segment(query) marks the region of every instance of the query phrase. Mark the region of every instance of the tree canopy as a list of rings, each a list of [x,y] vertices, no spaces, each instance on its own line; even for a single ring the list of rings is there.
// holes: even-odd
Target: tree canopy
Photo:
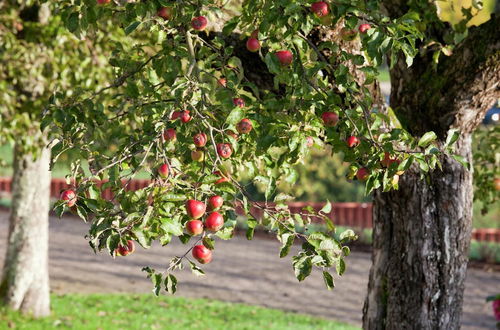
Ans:
[[[402,53],[408,67],[424,43],[438,65],[440,57],[449,56],[466,35],[466,19],[451,30],[444,40],[437,40],[429,31],[434,26],[443,26],[434,6],[425,1],[412,2],[408,11],[387,16],[378,1],[338,1],[319,6],[311,1],[270,0],[234,1],[133,1],[77,0],[46,3],[52,14],[47,24],[36,25],[56,32],[43,34],[45,43],[58,51],[47,58],[58,58],[62,64],[50,68],[54,75],[71,74],[79,79],[66,79],[64,84],[44,86],[43,92],[51,94],[49,105],[43,110],[42,130],[50,132],[54,160],[65,151],[79,154],[67,179],[75,186],[55,207],[59,214],[70,208],[90,224],[90,244],[96,250],[106,250],[115,257],[132,239],[147,249],[155,240],[166,246],[175,236],[187,245],[186,254],[175,258],[161,271],[146,268],[158,292],[162,288],[175,293],[174,270],[188,264],[196,275],[204,272],[187,256],[193,247],[201,244],[211,250],[215,248],[214,238],[231,239],[235,223],[235,205],[242,205],[247,212],[253,201],[238,180],[242,176],[264,187],[266,201],[278,203],[275,207],[259,204],[266,216],[259,222],[249,216],[247,237],[251,238],[255,227],[261,225],[276,233],[282,245],[279,255],[285,257],[296,238],[303,241],[302,249],[292,260],[298,281],[306,278],[314,266],[322,271],[327,287],[333,287],[332,268],[340,275],[345,271],[345,259],[350,251],[344,244],[356,236],[351,230],[344,232],[339,241],[324,233],[300,234],[296,227],[309,225],[312,216],[323,217],[332,232],[335,227],[325,215],[330,205],[316,215],[311,209],[291,216],[284,202],[294,196],[274,192],[280,183],[294,184],[299,176],[295,166],[303,160],[313,146],[324,147],[328,145],[349,164],[349,177],[366,183],[365,192],[397,189],[399,176],[414,164],[424,173],[440,165],[439,154],[453,152],[453,143],[459,138],[456,130],[448,131],[445,145],[433,143],[442,132],[408,132],[404,117],[385,106],[380,96],[377,83],[378,68],[387,58],[392,67]],[[218,211],[212,210],[205,220],[216,213],[223,217],[224,226],[198,236],[185,232],[187,223],[197,217],[188,201],[201,201],[206,206],[212,196],[221,196],[224,202]],[[139,191],[128,191],[127,185],[137,172],[147,170],[153,180],[150,186]],[[114,78],[105,84],[95,63],[103,64],[102,53],[109,57],[103,72],[113,71]],[[14,41],[7,46],[7,56],[20,52],[14,40],[22,33],[11,29],[6,35]],[[113,189],[113,200],[101,198],[102,189]],[[76,37],[71,37],[61,30],[61,23]],[[75,52],[74,44],[87,46],[84,50]],[[0,61],[12,62],[3,52]],[[465,159],[455,154],[455,159],[465,164]],[[13,70],[5,80],[18,76]],[[43,60],[43,45],[37,52]],[[3,95],[9,95],[9,88],[3,88]],[[98,185],[96,180],[105,180],[106,184]]]

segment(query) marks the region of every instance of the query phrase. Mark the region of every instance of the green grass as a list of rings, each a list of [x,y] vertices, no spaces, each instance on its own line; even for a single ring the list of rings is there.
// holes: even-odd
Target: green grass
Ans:
[[[204,329],[360,329],[353,326],[333,321],[310,316],[285,312],[278,310],[240,304],[223,302],[204,299],[190,299],[179,297],[156,297],[152,295],[108,294],[95,294],[89,295],[73,294],[58,296],[52,296],[52,316],[36,320],[28,316],[24,316],[17,312],[0,309],[0,329],[12,328],[33,330],[58,328],[65,329]],[[299,309],[301,302],[297,302]]]

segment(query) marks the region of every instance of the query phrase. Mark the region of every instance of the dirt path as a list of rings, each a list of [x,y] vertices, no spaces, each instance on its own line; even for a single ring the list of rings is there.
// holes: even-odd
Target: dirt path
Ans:
[[[178,295],[190,297],[201,297],[253,304],[327,317],[361,326],[361,312],[367,285],[367,280],[370,264],[370,254],[353,252],[348,259],[348,269],[343,277],[336,279],[336,288],[332,291],[326,291],[320,274],[315,272],[301,284],[294,277],[290,258],[278,259],[278,242],[264,239],[258,239],[249,242],[244,237],[237,237],[230,241],[217,241],[213,263],[204,267],[207,274],[204,278],[196,278],[187,270],[179,273]],[[83,237],[88,226],[77,220],[68,218],[60,220],[51,217],[50,240],[50,273],[52,290],[56,293],[127,292],[138,293],[150,293],[152,288],[150,282],[139,269],[147,265],[161,270],[172,256],[183,253],[186,247],[177,242],[164,248],[157,246],[148,251],[139,248],[135,254],[129,257],[113,259],[106,254],[94,255]],[[463,320],[463,329],[494,329],[495,322],[491,310],[491,305],[485,303],[485,297],[499,290],[500,272],[489,273],[481,270],[469,269],[468,273]],[[0,266],[3,262],[7,229],[7,214],[0,211]]]

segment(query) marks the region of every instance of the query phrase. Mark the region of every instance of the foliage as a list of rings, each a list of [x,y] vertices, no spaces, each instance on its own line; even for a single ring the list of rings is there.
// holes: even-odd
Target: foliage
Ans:
[[[475,187],[474,196],[474,200],[482,203],[481,213],[484,215],[490,206],[497,206],[495,211],[498,211],[498,203],[500,200],[500,125],[496,125],[491,127],[487,127],[477,130],[474,136],[474,183]]]
[[[364,195],[364,185],[360,182],[353,179],[349,180],[347,177],[349,173],[349,163],[342,161],[342,156],[337,153],[333,153],[329,148],[321,149],[317,148],[312,150],[305,158],[303,164],[299,164],[295,167],[298,173],[298,181],[294,184],[283,183],[277,187],[282,192],[286,192],[302,201],[314,201],[329,200],[333,202],[366,202],[371,201],[371,196]]]
[[[22,329],[32,330],[58,328],[65,329],[113,329],[120,328],[143,329],[167,328],[186,329],[249,329],[253,328],[278,329],[290,328],[297,329],[357,329],[356,327],[334,321],[259,307],[240,304],[219,302],[205,299],[191,299],[176,297],[162,297],[154,298],[149,295],[101,294],[82,295],[69,294],[65,295],[53,296],[52,302],[53,312],[50,317],[35,320],[16,312],[0,309],[0,325]]]
[[[299,174],[295,166],[309,153],[311,143],[321,148],[328,145],[349,164],[348,178],[353,178],[362,167],[367,171],[365,191],[369,193],[374,189],[388,190],[397,188],[399,175],[415,163],[424,173],[440,165],[439,154],[450,151],[459,134],[453,130],[444,144],[436,144],[437,136],[432,131],[415,137],[398,125],[371,92],[379,68],[387,54],[392,65],[399,54],[404,54],[408,66],[418,52],[417,43],[426,42],[425,25],[442,24],[437,18],[435,7],[418,0],[406,14],[396,19],[384,17],[377,1],[340,1],[330,5],[330,15],[320,19],[309,11],[310,1],[268,0],[245,1],[227,18],[223,1],[173,2],[165,0],[98,5],[92,0],[58,1],[58,9],[66,27],[81,38],[101,38],[117,28],[129,37],[113,43],[114,51],[108,62],[118,76],[107,87],[75,91],[71,98],[55,92],[41,127],[51,129],[56,154],[68,150],[78,153],[78,159],[88,160],[88,168],[77,160],[72,167],[72,177],[78,197],[75,212],[90,223],[90,244],[96,250],[106,250],[113,256],[117,246],[132,238],[147,249],[155,240],[166,246],[175,236],[185,243],[192,241],[185,255],[174,258],[164,271],[145,268],[158,293],[161,287],[175,293],[176,280],[171,271],[189,265],[196,275],[202,271],[187,257],[193,245],[202,242],[209,248],[213,248],[213,238],[230,239],[235,223],[234,206],[238,202],[247,212],[253,201],[238,180],[242,173],[254,183],[264,186],[264,199],[278,203],[277,209],[263,206],[265,217],[260,223],[276,233],[282,244],[280,256],[285,257],[296,238],[303,242],[301,251],[292,260],[297,280],[303,280],[315,267],[323,272],[326,286],[331,289],[333,280],[329,272],[335,269],[339,276],[346,270],[345,258],[350,252],[343,244],[356,236],[350,230],[340,234],[340,241],[334,238],[335,227],[324,215],[331,208],[330,203],[318,215],[328,222],[329,233],[300,234],[295,228],[309,225],[311,209],[292,217],[284,202],[292,197],[276,191],[280,184],[296,184]],[[226,202],[221,211],[226,219],[224,229],[214,234],[206,233],[199,239],[184,233],[184,225],[189,219],[184,205],[187,199],[205,200],[213,194],[221,194]],[[323,28],[344,27],[352,36],[359,25],[368,21],[372,27],[357,38],[322,40],[313,37]],[[154,180],[150,186],[138,192],[127,191],[127,182],[142,170],[148,171]],[[244,39],[257,28],[256,36],[264,45],[256,55],[241,50]],[[191,18],[206,15],[210,23],[207,32],[197,32],[190,28]],[[245,118],[251,119],[253,131],[235,137],[238,123]],[[192,142],[192,135],[204,132],[208,139],[207,145],[196,149]],[[326,126],[320,118],[327,112],[333,112],[340,117],[336,125]],[[281,64],[276,54],[277,50],[288,50],[293,59],[291,64]],[[173,15],[165,21],[156,14],[160,6],[169,6]],[[155,171],[162,163],[168,166],[170,174],[165,180]],[[114,192],[113,200],[101,199],[101,190],[109,188]],[[177,141],[167,140],[164,133],[173,127],[177,132]],[[258,222],[250,217],[248,221],[250,239]],[[55,208],[59,215],[67,208],[62,200]],[[346,140],[355,135],[360,143],[347,146]],[[268,84],[254,79],[255,75],[267,76]],[[102,187],[96,186],[93,179],[108,180]],[[230,158],[219,151],[223,148],[232,152]],[[458,39],[450,38],[451,47]],[[260,72],[248,72],[260,67]],[[182,123],[177,117],[183,113]],[[222,177],[228,182],[218,183]],[[102,150],[111,145],[113,150]]]
[[[0,109],[0,145],[6,142],[18,142],[25,152],[37,152],[46,142],[39,133],[40,121],[48,99],[56,90],[66,98],[78,94],[78,88],[87,89],[96,87],[100,79],[110,80],[111,72],[106,59],[108,52],[105,47],[109,42],[109,35],[101,35],[91,39],[79,40],[64,28],[61,17],[51,13],[56,5],[48,3],[41,5],[35,1],[24,1],[11,0],[0,3],[0,68],[0,98],[2,102]]]
[[[439,17],[444,21],[449,22],[452,24],[458,24],[466,19],[467,23],[467,26],[475,25],[479,25],[488,20],[491,14],[494,10],[496,1],[492,0],[476,1],[478,0],[455,0],[449,1],[441,0],[437,0],[436,5],[438,8]],[[469,12],[472,17],[467,20],[467,15]]]

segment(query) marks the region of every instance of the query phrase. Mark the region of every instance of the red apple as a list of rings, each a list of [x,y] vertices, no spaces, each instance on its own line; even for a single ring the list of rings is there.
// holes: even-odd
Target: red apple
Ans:
[[[126,256],[133,253],[135,250],[135,245],[134,241],[130,240],[127,240],[127,244],[128,245],[124,246],[120,244],[118,246],[115,250],[115,254],[118,256]]]
[[[238,132],[241,134],[245,134],[249,133],[252,129],[252,122],[248,119],[244,118],[246,119],[243,119],[238,123],[236,127]]]
[[[176,141],[176,133],[175,129],[171,128],[167,129],[166,129],[163,134],[163,137],[165,141]]]
[[[230,179],[222,174],[220,171],[216,171],[212,173],[215,175],[220,176],[220,180],[219,178],[215,183],[216,184],[218,184],[226,182],[230,182]]]
[[[70,189],[66,190],[61,193],[61,200],[65,201],[68,207],[70,207],[70,208],[76,204],[77,198],[77,197],[74,191]]]
[[[255,38],[249,38],[246,43],[246,45],[247,49],[251,52],[257,52],[261,47],[259,40]]]
[[[239,138],[238,133],[237,135],[234,131],[230,130],[228,130],[227,129],[226,134],[230,136],[236,140],[238,140],[238,136]]]
[[[391,165],[391,164],[395,163],[400,164],[401,161],[395,157],[391,157],[389,153],[387,152],[384,153],[384,158],[381,162],[382,166],[386,167],[390,167]]]
[[[322,17],[328,15],[329,12],[329,8],[327,3],[323,1],[319,1],[314,3],[313,3],[310,8],[313,13],[318,17]]]
[[[214,195],[209,198],[208,203],[209,207],[211,210],[215,210],[219,208],[223,205],[223,201],[224,201],[222,197],[218,195]]]
[[[102,5],[110,3],[111,0],[97,0],[97,4]]]
[[[233,103],[234,105],[239,107],[241,108],[245,107],[245,101],[241,98],[233,98]]]
[[[181,112],[180,116],[179,116],[181,120],[183,123],[187,123],[187,122],[191,121],[192,117],[191,118],[190,112],[189,110],[185,110]]]
[[[171,120],[175,120],[180,118],[182,114],[182,112],[180,111],[174,111],[171,115]]]
[[[206,27],[208,22],[205,16],[200,16],[192,19],[191,24],[191,25],[195,30],[200,31],[204,30]]]
[[[384,167],[389,167],[390,165],[390,163],[391,159],[390,154],[389,152],[385,152],[384,155],[384,157],[382,161],[381,160],[381,165]]]
[[[215,232],[219,230],[223,227],[224,223],[224,222],[223,218],[221,214],[215,211],[211,213],[210,213],[205,220],[204,224],[205,228],[209,231]]]
[[[186,229],[189,234],[193,236],[199,235],[199,234],[203,233],[204,227],[202,221],[198,220],[191,220],[186,223]]]
[[[290,51],[286,50],[282,50],[275,52],[275,54],[278,59],[278,60],[282,66],[287,66],[291,64],[293,60],[293,55]]]
[[[203,133],[199,133],[193,136],[193,141],[195,145],[195,146],[199,147],[203,147],[206,145],[207,141],[207,136],[206,134],[202,132]]]
[[[169,168],[168,164],[163,164],[159,166],[158,170],[158,174],[163,178],[167,178],[169,174]]]
[[[227,80],[224,78],[219,78],[217,81],[219,87],[226,87],[227,83]]]
[[[361,168],[357,170],[356,176],[359,181],[366,181],[368,179],[369,175],[369,170],[366,168]]]
[[[166,20],[170,20],[171,19],[173,15],[173,11],[172,7],[162,7],[157,11],[157,15],[162,18]]]
[[[197,219],[201,218],[204,214],[206,210],[206,206],[203,202],[195,200],[188,200],[186,203],[186,209],[187,213],[190,218]]]
[[[347,142],[348,147],[351,148],[356,147],[360,143],[359,139],[355,136],[352,136],[348,137],[346,142]]]
[[[312,137],[308,136],[307,138],[306,136],[306,146],[308,147],[312,147],[314,144],[314,139]]]
[[[358,29],[360,33],[367,33],[365,32],[371,28],[370,24],[368,24],[364,23],[366,24],[361,24]]]
[[[494,186],[496,191],[500,191],[500,178],[495,178],[494,182]]]
[[[207,248],[203,245],[200,244],[193,247],[192,251],[192,255],[196,260],[202,264],[206,264],[210,262],[212,259],[212,251]]]
[[[199,162],[203,162],[205,158],[205,155],[203,150],[196,149],[198,150],[193,150],[191,153],[191,157],[193,161]]]
[[[326,127],[332,127],[336,125],[339,119],[339,117],[336,113],[332,112],[324,112],[321,117]]]
[[[220,157],[224,158],[228,158],[231,156],[232,152],[231,145],[226,143],[219,143],[221,144],[217,144],[217,152]]]

